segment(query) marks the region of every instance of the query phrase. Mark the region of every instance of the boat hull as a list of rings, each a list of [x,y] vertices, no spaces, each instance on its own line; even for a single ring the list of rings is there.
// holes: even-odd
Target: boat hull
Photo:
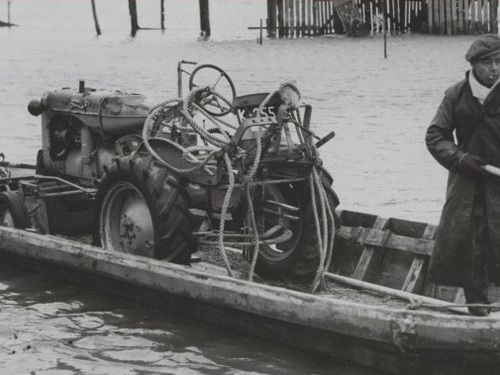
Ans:
[[[0,257],[3,261],[49,273],[98,290],[132,299],[138,302],[220,326],[242,333],[280,341],[321,355],[399,374],[469,374],[473,371],[494,374],[500,363],[500,322],[494,318],[478,318],[404,309],[396,309],[346,301],[330,297],[314,295],[192,270],[188,267],[117,253],[111,253],[92,246],[52,236],[45,236],[0,226]]]

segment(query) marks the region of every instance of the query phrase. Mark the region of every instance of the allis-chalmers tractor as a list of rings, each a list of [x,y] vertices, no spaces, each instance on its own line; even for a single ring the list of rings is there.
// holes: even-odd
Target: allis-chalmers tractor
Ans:
[[[33,100],[27,108],[32,115],[42,115],[42,147],[37,156],[36,173],[29,177],[6,175],[0,179],[0,216],[3,224],[45,233],[66,235],[93,234],[94,243],[109,251],[117,251],[185,264],[189,263],[198,243],[211,245],[220,249],[240,249],[259,275],[266,278],[311,279],[319,268],[328,264],[332,252],[334,229],[337,223],[334,209],[340,202],[331,187],[332,179],[323,167],[317,149],[333,136],[333,132],[320,140],[310,128],[311,106],[300,104],[300,93],[294,83],[283,83],[276,92],[237,96],[232,81],[224,71],[213,65],[200,65],[190,73],[183,66],[194,63],[183,61],[178,64],[178,97],[151,107],[143,95],[90,89],[81,81],[78,89],[65,88],[45,93],[40,100]],[[189,93],[182,98],[182,76],[189,74]]]

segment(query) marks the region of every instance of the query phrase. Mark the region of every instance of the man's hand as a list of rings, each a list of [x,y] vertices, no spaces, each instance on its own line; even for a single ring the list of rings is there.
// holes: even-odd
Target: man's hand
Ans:
[[[487,173],[483,167],[487,164],[478,156],[473,154],[465,153],[459,158],[458,168],[458,172],[463,175],[475,179],[481,179],[485,177]]]

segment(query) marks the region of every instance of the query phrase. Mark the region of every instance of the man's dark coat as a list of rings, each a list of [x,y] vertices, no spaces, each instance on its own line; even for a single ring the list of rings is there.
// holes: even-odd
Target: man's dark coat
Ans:
[[[474,257],[471,245],[472,229],[471,221],[474,198],[477,189],[483,189],[486,203],[487,220],[494,254],[499,260],[500,250],[500,179],[487,177],[477,180],[464,176],[459,169],[459,160],[464,153],[476,154],[489,164],[500,168],[500,84],[495,87],[482,105],[473,95],[468,80],[468,72],[465,79],[448,89],[427,131],[426,140],[428,149],[438,162],[449,170],[446,199],[441,218],[429,269],[428,281],[438,284],[456,286],[470,285],[474,262]],[[454,130],[456,135],[456,144],[453,135]]]

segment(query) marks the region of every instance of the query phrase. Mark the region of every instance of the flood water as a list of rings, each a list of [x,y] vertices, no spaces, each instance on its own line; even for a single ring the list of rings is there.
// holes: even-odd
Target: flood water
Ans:
[[[88,86],[143,93],[156,102],[177,97],[176,63],[181,59],[219,65],[230,74],[239,95],[276,90],[283,80],[295,80],[302,93],[303,100],[313,106],[313,130],[321,136],[335,130],[336,137],[320,149],[326,167],[335,177],[334,187],[341,200],[341,208],[371,213],[382,216],[437,223],[444,196],[446,173],[429,155],[424,144],[425,131],[446,88],[462,78],[467,66],[463,57],[473,38],[468,36],[450,37],[411,35],[389,37],[388,58],[384,60],[382,39],[378,37],[355,39],[336,37],[295,40],[265,40],[262,46],[256,43],[257,31],[246,30],[266,17],[264,0],[214,0],[210,2],[212,41],[198,42],[198,2],[194,0],[166,0],[166,32],[140,30],[136,38],[129,38],[129,20],[126,2],[118,0],[96,1],[103,36],[95,37],[89,0],[13,0],[10,18],[20,27],[0,29],[0,149],[10,161],[32,163],[41,143],[39,119],[28,114],[26,107],[29,101],[40,97],[44,91],[68,86],[77,87],[79,79],[85,79]],[[34,278],[25,272],[2,265],[0,272],[0,373],[11,374],[309,374],[370,374],[367,370],[325,362],[281,345],[241,336],[162,313],[42,277]],[[144,27],[159,27],[159,1],[141,0],[139,4],[139,24]],[[0,1],[0,20],[6,21],[6,1]]]

